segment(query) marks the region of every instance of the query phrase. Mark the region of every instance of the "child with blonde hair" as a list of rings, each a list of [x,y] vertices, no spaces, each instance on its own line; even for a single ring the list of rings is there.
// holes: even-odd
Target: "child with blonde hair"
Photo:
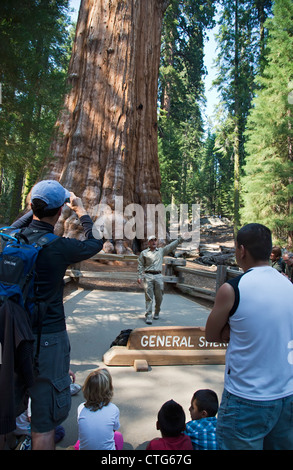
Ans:
[[[118,407],[111,402],[113,391],[112,378],[108,370],[103,368],[99,368],[88,375],[83,386],[83,393],[86,401],[79,405],[77,412],[78,416],[78,427],[79,439],[74,448],[81,450],[122,450],[123,446],[123,438],[121,433],[116,431],[120,426],[119,417],[120,413]]]

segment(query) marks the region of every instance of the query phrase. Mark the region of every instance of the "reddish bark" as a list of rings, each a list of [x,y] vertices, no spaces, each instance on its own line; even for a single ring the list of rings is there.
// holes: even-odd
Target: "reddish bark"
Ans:
[[[162,19],[168,0],[82,0],[79,15],[69,71],[70,90],[65,99],[64,108],[56,125],[58,131],[52,146],[55,158],[50,162],[46,170],[46,176],[58,180],[68,189],[74,191],[77,196],[81,197],[87,210],[94,220],[99,216],[98,204],[106,204],[115,210],[115,196],[123,196],[124,207],[131,203],[140,204],[145,210],[146,204],[157,204],[161,202],[160,187],[160,176],[157,145],[157,89],[160,52]],[[65,213],[58,229],[66,235],[78,235],[78,226],[74,217]]]

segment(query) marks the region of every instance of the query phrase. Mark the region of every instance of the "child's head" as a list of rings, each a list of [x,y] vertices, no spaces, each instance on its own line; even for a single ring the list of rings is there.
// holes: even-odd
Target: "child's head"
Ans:
[[[83,393],[86,401],[84,407],[89,408],[93,411],[100,409],[104,406],[108,405],[113,395],[113,390],[112,379],[110,374],[107,369],[100,368],[90,373],[87,377],[83,386]]]
[[[196,420],[209,417],[213,417],[217,414],[218,408],[218,399],[217,395],[214,391],[207,389],[202,389],[195,392],[193,396],[191,401],[191,405],[189,409],[192,420]]]
[[[159,411],[157,425],[157,429],[161,431],[162,436],[169,437],[173,437],[177,436],[184,431],[185,427],[185,414],[182,406],[177,403],[173,400],[170,400],[163,404],[163,405]]]

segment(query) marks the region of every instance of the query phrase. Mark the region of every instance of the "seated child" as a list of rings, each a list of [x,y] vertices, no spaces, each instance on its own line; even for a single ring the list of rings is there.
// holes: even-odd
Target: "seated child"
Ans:
[[[18,450],[31,450],[31,400],[29,397],[27,409],[23,413],[16,417],[16,426],[15,430],[11,433],[9,437],[9,441],[8,445],[13,449]],[[65,430],[63,426],[60,425],[55,428],[55,444],[61,441],[65,435]]]
[[[203,389],[195,392],[191,401],[191,405],[189,409],[192,420],[186,423],[186,427],[185,434],[191,438],[194,450],[217,450],[216,433],[216,428],[217,420],[216,416],[218,409],[218,399],[216,394],[214,391],[207,389]]]
[[[156,438],[150,441],[145,450],[193,450],[192,443],[189,437],[184,434],[183,432],[185,428],[185,414],[183,408],[173,400],[168,400],[161,408],[158,414],[157,429],[161,431],[162,438]]]
[[[120,426],[119,417],[120,413],[118,408],[115,404],[111,403],[113,392],[112,378],[107,369],[101,368],[90,373],[85,382],[83,388],[83,393],[86,401],[78,406],[78,425],[79,439],[75,445],[75,449],[84,450],[122,450],[123,446],[123,439],[122,434],[116,431]]]

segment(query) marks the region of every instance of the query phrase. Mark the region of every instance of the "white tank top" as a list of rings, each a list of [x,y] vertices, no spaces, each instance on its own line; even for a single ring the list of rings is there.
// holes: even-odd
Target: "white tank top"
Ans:
[[[235,293],[235,303],[229,320],[230,326],[230,340],[226,355],[225,382],[225,388],[231,393],[244,398],[259,401],[279,399],[293,394],[293,284],[275,269],[269,266],[254,267],[241,276],[228,282],[233,286]]]

